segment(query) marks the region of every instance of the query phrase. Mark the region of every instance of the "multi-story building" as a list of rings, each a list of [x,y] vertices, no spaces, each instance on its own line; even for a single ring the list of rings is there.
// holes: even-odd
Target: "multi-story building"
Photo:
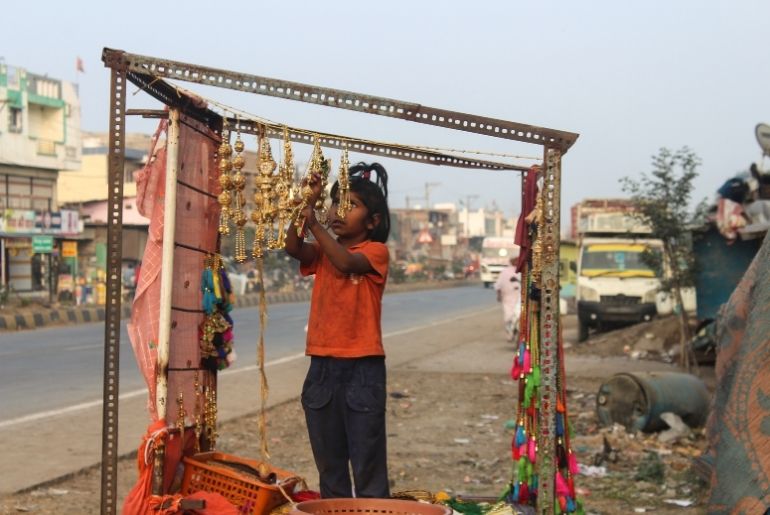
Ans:
[[[76,86],[68,82],[29,72],[21,68],[0,64],[0,292],[11,290],[22,293],[54,294],[59,273],[73,256],[74,240],[81,232],[78,211],[60,210],[56,184],[59,171],[79,168],[81,159],[80,124],[80,104]]]

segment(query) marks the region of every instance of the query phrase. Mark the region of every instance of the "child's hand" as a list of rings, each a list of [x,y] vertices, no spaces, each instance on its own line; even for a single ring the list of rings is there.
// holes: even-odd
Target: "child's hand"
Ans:
[[[322,193],[323,182],[321,176],[317,173],[313,173],[303,180],[304,183],[303,186],[305,185],[309,186],[312,192],[308,201],[309,205],[313,206]]]

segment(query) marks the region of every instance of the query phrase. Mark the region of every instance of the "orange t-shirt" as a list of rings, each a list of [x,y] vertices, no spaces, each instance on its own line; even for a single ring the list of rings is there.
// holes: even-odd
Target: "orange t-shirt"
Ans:
[[[302,275],[316,275],[312,294],[307,336],[306,355],[348,358],[385,355],[382,344],[381,325],[381,315],[382,297],[388,273],[389,253],[386,245],[380,242],[366,241],[348,248],[350,252],[363,254],[368,260],[373,270],[365,275],[344,274],[338,270],[316,244],[317,255],[313,262],[299,268]]]

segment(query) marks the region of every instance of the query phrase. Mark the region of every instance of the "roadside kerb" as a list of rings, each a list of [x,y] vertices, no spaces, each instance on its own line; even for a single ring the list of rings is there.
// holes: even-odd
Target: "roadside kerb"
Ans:
[[[105,308],[101,306],[81,306],[65,308],[44,308],[36,310],[24,310],[20,312],[0,313],[0,333],[7,331],[26,330],[52,326],[100,322],[105,321]],[[448,288],[463,286],[478,286],[479,282],[471,281],[441,281],[437,282],[403,283],[399,284],[392,283],[387,286],[385,294],[430,289]],[[311,290],[289,292],[266,292],[266,299],[268,304],[291,302],[305,302],[310,300]],[[258,306],[260,301],[260,293],[251,293],[236,297],[235,308],[250,307]],[[122,319],[130,319],[131,311],[131,305],[127,303],[122,306]]]

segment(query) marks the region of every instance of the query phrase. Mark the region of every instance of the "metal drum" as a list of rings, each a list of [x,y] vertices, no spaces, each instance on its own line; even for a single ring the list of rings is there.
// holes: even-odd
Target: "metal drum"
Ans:
[[[669,372],[656,373],[618,373],[600,386],[597,396],[597,415],[601,424],[607,426],[617,423],[625,426],[627,430],[650,432],[666,429],[668,425],[659,417],[661,413],[672,412],[680,416],[689,427],[699,427],[705,423],[708,413],[711,396],[702,380],[692,374]]]

